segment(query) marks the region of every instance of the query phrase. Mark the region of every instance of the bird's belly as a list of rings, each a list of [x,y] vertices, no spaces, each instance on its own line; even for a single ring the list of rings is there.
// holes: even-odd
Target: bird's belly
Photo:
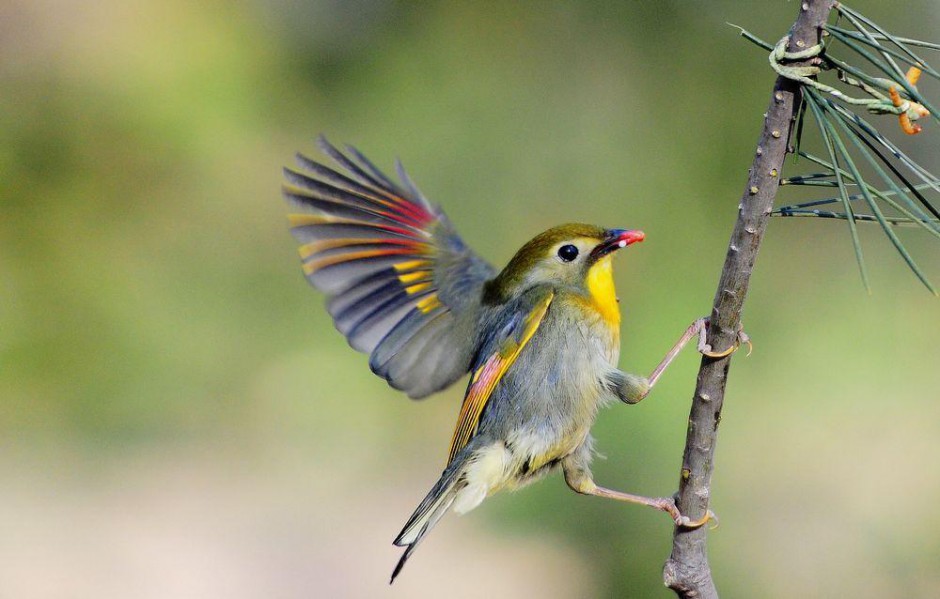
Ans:
[[[527,483],[553,468],[578,448],[589,434],[590,427],[584,426],[575,428],[553,438],[538,434],[520,435],[515,436],[511,445],[513,456],[513,469],[507,486],[517,487]]]
[[[612,397],[604,385],[605,376],[616,364],[619,352],[619,332],[597,319],[586,319],[583,313],[567,313],[560,310],[548,315],[555,322],[543,323],[539,333],[552,332],[548,335],[536,335],[501,381],[484,415],[484,422],[480,432],[493,441],[480,450],[473,466],[475,481],[488,487],[487,496],[501,489],[518,487],[534,480],[579,448],[588,436],[599,407]]]
[[[515,489],[534,481],[552,469],[581,445],[589,432],[589,426],[580,430],[574,430],[569,434],[554,438],[538,433],[519,433],[506,440],[496,441],[477,450],[468,464],[464,477],[466,484],[454,504],[454,511],[465,513],[480,503],[485,497],[504,489]]]
[[[550,470],[579,448],[588,436],[595,420],[598,409],[605,401],[609,393],[596,373],[603,368],[609,368],[607,359],[599,359],[597,364],[583,364],[561,369],[553,375],[537,379],[511,403],[515,409],[508,417],[512,424],[504,429],[503,439],[508,453],[506,479],[502,486],[512,488],[527,484]]]

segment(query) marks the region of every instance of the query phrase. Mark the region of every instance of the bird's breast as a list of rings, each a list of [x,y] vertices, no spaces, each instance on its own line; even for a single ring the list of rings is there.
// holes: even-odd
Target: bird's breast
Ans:
[[[612,257],[609,255],[602,258],[589,269],[586,278],[586,287],[588,291],[590,307],[598,312],[609,327],[619,330],[621,315],[613,278]]]

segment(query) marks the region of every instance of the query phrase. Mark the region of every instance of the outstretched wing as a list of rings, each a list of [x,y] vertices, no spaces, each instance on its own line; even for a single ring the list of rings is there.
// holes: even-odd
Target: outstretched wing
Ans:
[[[327,307],[336,327],[356,350],[370,354],[370,368],[394,387],[418,399],[448,386],[467,371],[477,342],[470,333],[479,310],[482,284],[496,272],[463,243],[440,209],[428,203],[397,162],[400,184],[391,180],[354,148],[347,147],[348,157],[322,137],[317,141],[320,149],[337,163],[338,169],[330,168],[298,153],[299,170],[285,168],[284,196],[304,211],[290,216],[291,231],[299,243],[304,273],[311,284],[329,296]]]
[[[448,465],[477,432],[481,416],[495,388],[539,327],[554,297],[554,292],[548,288],[536,288],[529,291],[510,307],[501,320],[506,323],[485,340],[473,366],[472,374],[452,439],[448,460]]]

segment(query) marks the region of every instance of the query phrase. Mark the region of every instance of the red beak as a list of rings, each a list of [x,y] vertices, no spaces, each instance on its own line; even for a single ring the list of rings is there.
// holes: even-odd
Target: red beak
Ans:
[[[633,243],[645,240],[645,233],[640,230],[633,230],[613,229],[607,231],[605,238],[591,253],[591,257],[596,260],[612,252],[625,247]]]
[[[643,241],[645,238],[645,233],[641,230],[616,230],[613,232],[619,232],[617,239],[619,247],[625,247],[633,243]]]

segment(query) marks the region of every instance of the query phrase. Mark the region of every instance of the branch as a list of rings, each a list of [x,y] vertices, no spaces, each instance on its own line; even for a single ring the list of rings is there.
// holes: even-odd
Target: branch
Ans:
[[[719,352],[735,342],[741,326],[741,315],[753,266],[775,200],[792,126],[799,108],[800,84],[779,76],[775,84],[747,184],[740,202],[738,216],[729,245],[710,317],[707,342]],[[677,505],[682,513],[694,519],[704,516],[709,503],[713,461],[730,357],[715,360],[703,356],[693,398],[682,465]],[[693,530],[675,528],[672,552],[664,567],[664,583],[682,598],[718,598],[706,554],[706,526]],[[797,52],[819,43],[822,28],[835,4],[834,0],[803,0],[799,15],[790,31],[788,51]]]

